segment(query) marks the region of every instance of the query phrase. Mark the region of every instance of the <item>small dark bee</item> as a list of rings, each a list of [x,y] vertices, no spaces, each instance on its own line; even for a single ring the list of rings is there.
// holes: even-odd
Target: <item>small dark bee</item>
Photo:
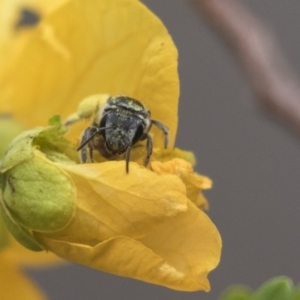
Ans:
[[[139,141],[146,140],[146,144],[147,154],[144,163],[146,167],[151,157],[153,145],[151,135],[148,133],[152,125],[157,126],[164,134],[164,146],[167,147],[168,143],[168,128],[162,123],[156,120],[150,119],[151,113],[141,102],[132,98],[125,96],[115,96],[113,97],[109,97],[106,103],[101,109],[98,115],[98,120],[94,120],[92,126],[85,129],[82,136],[81,143],[77,150],[81,152],[81,160],[83,163],[87,162],[88,157],[86,148],[89,147],[89,155],[92,162],[93,160],[93,151],[96,150],[103,156],[109,159],[113,159],[118,156],[125,154],[126,166],[126,172],[129,173],[130,148]]]

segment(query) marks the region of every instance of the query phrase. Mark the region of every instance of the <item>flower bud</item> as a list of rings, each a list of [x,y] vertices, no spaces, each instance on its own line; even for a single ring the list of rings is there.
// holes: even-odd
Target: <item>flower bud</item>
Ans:
[[[60,230],[66,226],[71,220],[75,213],[76,201],[76,189],[70,177],[61,169],[55,165],[51,160],[47,159],[47,153],[56,159],[61,156],[66,157],[68,156],[54,150],[67,143],[62,137],[66,130],[58,124],[44,128],[39,128],[24,132],[13,140],[1,162],[0,173],[1,171],[2,190],[1,201],[4,220],[12,234],[25,246],[33,250],[40,250],[32,232],[34,231],[45,232],[51,232]],[[42,153],[39,149],[43,149],[46,153]],[[54,119],[50,121],[55,123]]]

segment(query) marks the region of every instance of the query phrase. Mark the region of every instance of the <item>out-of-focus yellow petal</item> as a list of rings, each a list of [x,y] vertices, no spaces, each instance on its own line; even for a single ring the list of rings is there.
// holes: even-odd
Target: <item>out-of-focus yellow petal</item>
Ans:
[[[1,256],[0,263],[1,267],[0,278],[0,299],[7,300],[16,300],[20,299],[29,300],[39,300],[46,299],[39,289],[28,279],[23,275],[17,267],[11,264],[5,260]]]
[[[139,238],[144,236],[168,219],[173,217],[183,212],[187,209],[187,200],[185,196],[185,190],[184,186],[179,179],[172,175],[157,176],[156,174],[134,163],[130,164],[130,173],[126,174],[124,162],[107,162],[100,164],[64,165],[59,165],[64,171],[68,173],[73,180],[77,188],[77,206],[76,215],[68,226],[64,229],[55,233],[45,235],[61,239],[66,239],[72,242],[85,243],[91,245],[112,237],[119,235],[126,235],[133,238]]]
[[[207,277],[207,273],[216,267],[220,258],[221,242],[218,231],[210,220],[203,212],[196,208],[193,204],[189,204],[189,208],[187,212],[180,214],[176,217],[171,219],[155,229],[151,234],[139,240],[135,240],[124,236],[119,236],[97,244],[93,246],[82,244],[56,240],[45,236],[39,235],[41,242],[52,251],[64,258],[97,269],[118,275],[129,277],[164,286],[177,290],[188,291],[204,290],[209,291],[210,287]]]
[[[189,199],[195,204],[202,209],[208,209],[208,203],[203,194],[201,190],[211,188],[212,182],[208,177],[194,173],[193,169],[191,164],[182,159],[176,158],[165,162],[155,161],[151,162],[151,167],[153,171],[159,174],[173,174],[178,176],[182,180],[186,187],[186,194]]]
[[[114,95],[124,94],[142,101],[152,112],[152,117],[165,123],[170,129],[170,146],[173,146],[177,127],[177,112],[179,89],[177,69],[177,51],[167,31],[159,19],[153,14],[140,2],[129,0],[112,0],[108,1],[90,0],[71,0],[43,18],[37,28],[30,36],[29,40],[16,61],[5,75],[6,80],[0,80],[0,111],[12,111],[17,119],[30,126],[38,124],[43,125],[50,116],[58,112],[65,118],[71,113],[75,111],[80,101],[86,97],[94,94],[103,93]],[[153,128],[154,138],[154,144],[159,147],[163,145],[160,129]]]
[[[52,1],[44,0],[0,0],[0,4],[1,12],[4,16],[4,12],[11,12],[11,16],[6,14],[6,16],[8,20],[10,19],[12,14],[13,15],[18,16],[18,13],[22,13],[22,9],[25,9],[34,11],[39,12],[41,16],[47,15],[48,14],[52,12],[60,6],[61,6],[71,0],[50,0]],[[1,19],[2,23],[5,20]],[[11,32],[11,29],[6,31]],[[10,23],[13,24],[13,22]],[[4,29],[3,32],[4,34]]]
[[[2,117],[0,113],[0,141],[1,139],[0,148],[0,157],[1,159],[7,149],[8,146],[12,139],[22,132],[23,132],[25,128],[19,123],[12,119],[10,116],[6,115],[2,115]]]
[[[27,249],[20,244],[12,237],[10,237],[9,244],[7,247],[0,252],[0,258],[13,265],[23,266],[36,267],[40,268],[41,267],[45,267],[54,266],[63,262],[61,259],[54,254],[50,252],[35,252]]]
[[[0,0],[0,63],[1,67],[0,76],[0,81],[6,82],[6,75],[9,67],[12,67],[12,65],[20,54],[31,35],[36,29],[43,18],[48,14],[52,12],[70,0],[50,0],[52,1],[44,0]]]

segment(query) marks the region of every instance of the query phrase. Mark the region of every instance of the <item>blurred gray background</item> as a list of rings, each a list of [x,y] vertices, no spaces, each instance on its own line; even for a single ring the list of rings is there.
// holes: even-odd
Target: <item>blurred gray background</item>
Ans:
[[[300,246],[300,183],[300,143],[298,138],[261,112],[247,83],[235,60],[225,46],[185,2],[177,0],[144,0],[144,3],[160,17],[170,32],[179,50],[179,72],[181,80],[180,122],[177,143],[179,147],[194,151],[198,160],[197,171],[211,177],[214,181],[214,188],[206,193],[211,206],[208,213],[221,232],[224,246],[221,263],[210,276],[212,292],[183,293],[125,278],[118,277],[89,269],[81,266],[69,265],[44,271],[29,271],[29,273],[44,290],[51,300],[141,299],[150,300],[156,299],[215,300],[228,285],[235,283],[242,283],[255,288],[269,278],[280,275],[289,275],[295,283],[300,282],[299,254]],[[300,0],[246,0],[242,1],[275,31],[288,57],[300,74]]]

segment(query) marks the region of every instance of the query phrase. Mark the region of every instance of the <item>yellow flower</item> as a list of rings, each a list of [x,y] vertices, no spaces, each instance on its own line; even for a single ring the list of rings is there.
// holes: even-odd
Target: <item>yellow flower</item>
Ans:
[[[12,113],[16,119],[28,127],[43,126],[51,115],[58,113],[65,119],[76,110],[80,102],[85,98],[95,94],[128,95],[143,102],[150,110],[154,118],[166,124],[170,130],[169,150],[163,150],[163,140],[160,131],[155,128],[151,129],[155,149],[149,169],[130,161],[130,172],[126,175],[124,161],[109,161],[91,164],[78,164],[76,147],[64,139],[65,129],[57,118],[52,118],[49,126],[37,128],[24,133],[12,142],[1,164],[1,175],[4,182],[2,206],[7,224],[17,239],[29,248],[36,250],[46,249],[68,260],[122,276],[126,276],[184,291],[210,290],[207,274],[218,265],[221,251],[221,240],[217,229],[205,213],[195,206],[208,207],[201,190],[211,186],[210,179],[194,174],[190,162],[194,160],[191,154],[173,149],[177,127],[177,112],[179,92],[177,69],[177,52],[171,38],[161,22],[140,2],[133,0],[70,0],[45,16],[31,31],[18,56],[6,69],[5,74],[0,72],[0,111]],[[90,120],[73,125],[67,139],[78,142],[80,132],[90,124]]]

